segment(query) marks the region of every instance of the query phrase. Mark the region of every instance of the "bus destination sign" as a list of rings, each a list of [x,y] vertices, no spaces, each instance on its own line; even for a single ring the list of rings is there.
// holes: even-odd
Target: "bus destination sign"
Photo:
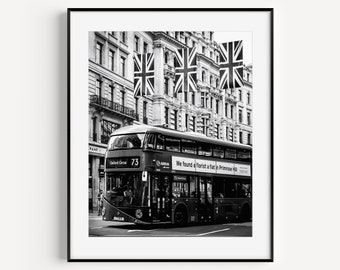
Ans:
[[[121,157],[119,158],[108,158],[106,161],[106,167],[109,168],[139,168],[140,164],[140,158],[138,157]]]
[[[172,156],[172,170],[188,171],[195,172],[213,173],[218,174],[236,175],[243,176],[251,176],[250,165],[234,163],[227,162],[223,162],[208,160],[189,158],[182,157],[176,156]]]

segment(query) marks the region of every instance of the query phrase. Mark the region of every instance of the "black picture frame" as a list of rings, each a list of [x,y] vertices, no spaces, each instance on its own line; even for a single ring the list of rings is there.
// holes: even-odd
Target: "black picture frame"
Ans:
[[[67,54],[68,77],[67,81],[68,93],[67,105],[68,109],[68,120],[67,124],[68,132],[68,166],[67,175],[68,179],[67,192],[67,230],[68,234],[67,239],[67,261],[70,262],[274,262],[274,198],[274,163],[273,158],[274,152],[273,148],[274,142],[273,118],[274,102],[274,26],[274,8],[268,8],[199,8],[195,9],[177,8],[157,8],[153,9],[147,8],[124,8],[120,9],[110,8],[67,8],[67,21],[68,39],[67,44],[68,56]],[[154,13],[169,12],[216,12],[216,14],[223,12],[240,12],[253,13],[262,12],[270,14],[269,30],[270,42],[269,63],[270,74],[268,74],[268,80],[270,80],[270,93],[269,100],[270,108],[268,108],[270,113],[268,127],[270,134],[269,151],[270,149],[270,171],[268,174],[270,178],[269,184],[270,200],[270,231],[269,233],[270,243],[268,243],[269,253],[269,257],[265,258],[242,258],[226,259],[222,258],[216,259],[205,258],[199,259],[185,259],[181,258],[175,259],[152,259],[148,258],[144,259],[136,258],[118,258],[114,259],[110,258],[81,258],[73,256],[71,245],[71,198],[72,192],[71,188],[72,162],[72,154],[71,150],[72,140],[71,136],[72,132],[71,120],[72,102],[71,98],[72,94],[71,83],[72,79],[71,68],[71,20],[72,14],[80,12],[150,12]]]

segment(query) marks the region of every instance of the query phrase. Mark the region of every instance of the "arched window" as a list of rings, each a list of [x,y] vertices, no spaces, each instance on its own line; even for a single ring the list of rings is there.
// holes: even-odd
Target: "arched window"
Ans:
[[[206,73],[203,69],[202,74],[202,81],[205,82],[206,80]]]

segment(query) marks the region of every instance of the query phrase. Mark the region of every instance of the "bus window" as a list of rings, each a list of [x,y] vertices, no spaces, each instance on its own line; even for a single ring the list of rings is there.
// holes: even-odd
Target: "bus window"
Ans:
[[[174,179],[172,185],[172,191],[173,197],[180,198],[184,198],[189,196],[189,192],[187,179],[186,176],[178,176],[174,175]]]
[[[237,159],[241,161],[250,161],[251,159],[251,152],[249,150],[245,150],[241,149],[243,150],[237,150]]]
[[[168,137],[166,137],[165,140],[165,148],[167,151],[180,152],[180,139]]]
[[[164,136],[159,134],[157,135],[156,144],[156,149],[159,150],[164,150]]]
[[[228,159],[236,159],[236,151],[235,149],[227,148],[225,150],[225,158]]]
[[[108,149],[111,150],[122,149],[141,148],[145,134],[125,134],[127,135],[122,135],[112,136],[109,141],[108,145]]]
[[[224,158],[224,148],[220,146],[214,146],[213,149],[213,157]]]
[[[238,186],[238,197],[241,198],[251,198],[251,185],[249,184],[244,184],[239,183]]]
[[[227,180],[225,183],[225,194],[227,198],[236,198],[237,196],[237,183],[236,183],[233,181]]]
[[[198,146],[198,155],[205,156],[212,156],[212,146],[210,144],[204,143],[200,143]]]
[[[197,177],[195,176],[190,176],[189,179],[190,183],[189,181],[190,185],[190,197],[194,198],[197,197]]]
[[[196,154],[196,143],[195,141],[182,139],[181,141],[182,151],[184,153],[192,154]]]
[[[153,133],[150,133],[146,134],[146,135],[144,148],[147,149],[154,149],[155,139],[155,134]]]
[[[225,189],[224,185],[225,179],[218,178],[214,178],[213,192],[213,196],[216,198],[222,198],[226,197],[225,194]]]

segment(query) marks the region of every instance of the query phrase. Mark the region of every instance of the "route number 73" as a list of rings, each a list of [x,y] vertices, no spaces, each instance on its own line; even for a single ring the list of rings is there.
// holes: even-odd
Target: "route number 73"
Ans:
[[[139,167],[139,158],[131,158],[131,167]]]

